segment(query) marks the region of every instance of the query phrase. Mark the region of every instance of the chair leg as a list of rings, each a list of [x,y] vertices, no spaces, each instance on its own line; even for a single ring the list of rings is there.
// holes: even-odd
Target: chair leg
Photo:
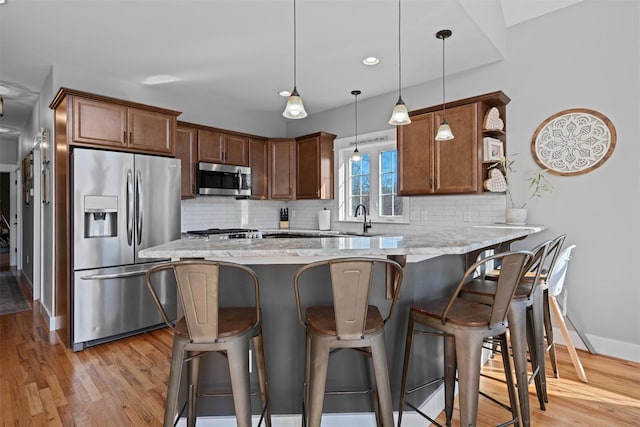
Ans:
[[[407,379],[412,346],[412,344],[415,326],[415,322],[412,314],[410,314],[408,326],[406,334],[406,339],[402,375],[400,393],[398,415],[398,427],[401,426],[404,405],[406,397]]]
[[[551,317],[549,303],[549,297],[548,289],[544,289],[543,294],[543,309],[544,319],[545,333],[547,346],[547,350],[549,354],[549,357],[554,374],[555,378],[559,378],[559,374],[555,348],[555,343],[553,331],[553,326],[551,321]]]
[[[239,339],[230,344],[227,351],[233,399],[236,418],[238,427],[251,427],[250,392],[248,366],[249,341],[244,339]]]
[[[256,335],[252,339],[256,362],[260,390],[261,400],[264,410],[265,427],[271,427],[271,415],[269,398],[268,385],[265,356],[263,342],[262,329],[260,325]]]
[[[309,391],[310,370],[311,356],[311,340],[310,336],[306,330],[305,335],[305,361],[304,374],[303,391],[302,414],[301,426],[306,427],[308,423],[308,413]]]
[[[555,297],[551,296],[549,298],[549,305],[557,320],[571,359],[577,374],[581,381],[587,383],[588,381],[584,370],[575,348],[572,342],[562,313]]]
[[[460,422],[460,426],[476,426],[477,422],[481,359],[483,337],[470,331],[462,333],[458,333],[455,338],[456,342],[456,357],[458,374],[459,392]]]
[[[523,427],[530,427],[530,411],[528,387],[527,357],[526,352],[527,345],[526,340],[526,308],[518,302],[513,301],[508,313],[509,334],[513,356],[514,366],[516,374],[516,382],[518,391],[520,406],[520,413]]]
[[[444,337],[444,377],[445,399],[445,407],[446,425],[450,427],[453,414],[455,393],[455,383],[457,367],[456,354],[456,349],[455,336],[447,334]]]
[[[175,420],[176,408],[178,401],[179,390],[185,352],[186,342],[174,339],[167,392],[163,425],[165,427],[172,427]]]
[[[517,391],[513,377],[511,359],[509,352],[506,333],[494,338],[496,338],[493,345],[497,345],[497,341],[499,343],[502,354],[503,367],[505,374],[505,380],[507,387],[512,415],[513,419],[518,419],[518,426],[522,425],[521,417],[519,408],[520,406],[518,399]]]
[[[188,395],[187,418],[187,427],[195,427],[197,415],[197,405],[199,385],[200,357],[194,357],[187,363],[189,383],[188,384]],[[192,357],[194,352],[187,352],[187,357]]]
[[[392,401],[389,377],[386,353],[384,332],[372,338],[371,349],[374,370],[378,404],[381,422],[383,427],[394,427]]]
[[[541,372],[545,365],[540,365],[536,329],[538,325],[536,324],[533,307],[529,307],[526,311],[526,332],[527,344],[530,356],[531,369],[533,374],[530,378],[534,380],[535,387],[540,409],[545,410],[545,393],[544,384],[542,380]]]
[[[533,297],[533,303],[531,307],[532,319],[533,344],[535,345],[535,366],[537,370],[536,381],[536,389],[539,395],[539,399],[542,398],[543,403],[547,403],[548,399],[546,379],[545,347],[544,340],[544,314],[543,293],[542,289],[538,286]],[[545,409],[542,404],[541,409]]]
[[[307,409],[308,413],[308,427],[320,427],[323,407],[325,386],[330,348],[330,341],[327,339],[322,339],[315,337],[310,337],[310,373],[309,378],[308,405]]]

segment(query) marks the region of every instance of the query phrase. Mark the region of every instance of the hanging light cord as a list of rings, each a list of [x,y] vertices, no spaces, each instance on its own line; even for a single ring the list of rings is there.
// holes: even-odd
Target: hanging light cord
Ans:
[[[294,89],[295,89],[297,82],[296,67],[297,69],[297,42],[296,15],[296,2],[297,1],[293,0],[293,25],[294,39],[293,48],[294,68],[293,72],[294,82]]]
[[[355,148],[357,149],[358,128],[357,124],[358,120],[358,112],[357,114],[358,109],[357,107],[358,103],[357,101],[358,93],[354,93],[355,97]]]
[[[398,50],[399,78],[399,96],[401,99],[401,78],[402,74],[401,69],[401,18],[401,0],[399,0],[398,3]]]
[[[442,40],[443,44],[442,55],[442,66],[443,70],[442,75],[443,83],[442,87],[443,95],[443,120],[446,120],[445,95],[445,40],[446,38],[443,34]]]

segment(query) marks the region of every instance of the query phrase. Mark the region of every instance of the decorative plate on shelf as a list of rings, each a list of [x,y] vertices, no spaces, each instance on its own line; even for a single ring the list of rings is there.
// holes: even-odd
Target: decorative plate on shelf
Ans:
[[[548,118],[538,127],[534,133],[531,145],[531,151],[534,159],[540,167],[553,174],[567,176],[584,174],[602,165],[610,156],[615,148],[616,140],[616,130],[610,120],[602,114],[594,110],[577,108],[565,110],[557,113]]]

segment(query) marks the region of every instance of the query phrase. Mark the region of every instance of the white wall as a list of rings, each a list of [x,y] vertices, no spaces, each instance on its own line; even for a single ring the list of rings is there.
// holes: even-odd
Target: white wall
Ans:
[[[512,100],[508,107],[508,153],[516,153],[520,171],[534,170],[535,164],[530,154],[530,144],[533,133],[539,124],[552,114],[568,108],[584,107],[596,110],[606,115],[616,127],[618,139],[616,148],[609,160],[599,168],[587,174],[571,177],[549,176],[556,189],[552,193],[529,204],[529,222],[548,224],[549,230],[514,247],[526,247],[563,233],[568,234],[566,244],[577,244],[566,284],[570,290],[569,311],[586,332],[598,352],[640,362],[640,284],[635,269],[640,257],[639,241],[640,195],[638,191],[640,176],[639,160],[640,74],[640,3],[630,1],[586,0],[577,4],[508,28],[507,60],[447,78],[447,99],[458,99],[502,89]],[[347,106],[288,123],[287,134],[291,136],[322,130],[338,134],[338,138],[353,135],[353,106]],[[359,133],[388,129],[387,120],[396,98],[393,94],[366,99],[364,93],[359,105]],[[403,89],[403,97],[411,111],[438,103],[441,92],[440,81]]]

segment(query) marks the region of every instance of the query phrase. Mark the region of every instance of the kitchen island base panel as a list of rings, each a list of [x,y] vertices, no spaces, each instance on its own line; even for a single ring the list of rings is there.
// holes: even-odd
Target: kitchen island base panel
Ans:
[[[262,264],[251,266],[260,279],[260,294],[271,409],[274,416],[300,414],[304,371],[304,331],[298,322],[293,287],[293,276],[302,265],[270,265]],[[460,255],[446,255],[418,263],[409,264],[405,267],[402,290],[394,316],[385,326],[386,347],[394,410],[397,412],[408,310],[410,305],[423,299],[435,298],[450,293],[464,271],[464,257]],[[365,389],[372,374],[367,367],[369,361],[362,362],[362,354],[352,351],[342,351],[331,357],[327,379],[327,390]],[[442,375],[442,345],[439,339],[426,339],[421,341],[412,361],[412,378],[427,378]],[[201,363],[201,391],[229,389],[227,362],[223,357],[213,354],[203,356]],[[362,415],[373,412],[370,395],[325,396],[323,413],[357,413]],[[198,416],[232,416],[234,412],[231,399],[202,399],[198,406]],[[224,304],[233,305],[245,298],[241,291],[243,286],[233,286],[226,289],[223,295]],[[315,305],[330,304],[330,299],[326,294],[326,288],[317,288],[305,297]],[[423,389],[413,395],[417,402],[426,401],[438,387]],[[261,407],[259,398],[255,396],[252,400],[253,414],[258,415]],[[258,390],[257,374],[254,369],[251,373],[252,390]],[[316,275],[311,280],[323,281],[329,278],[321,272],[309,272]],[[226,283],[232,283],[243,278],[230,276],[220,278]],[[391,302],[383,297],[372,302],[382,307]],[[375,273],[375,280],[384,280],[384,272]],[[181,401],[186,397],[183,386]]]

